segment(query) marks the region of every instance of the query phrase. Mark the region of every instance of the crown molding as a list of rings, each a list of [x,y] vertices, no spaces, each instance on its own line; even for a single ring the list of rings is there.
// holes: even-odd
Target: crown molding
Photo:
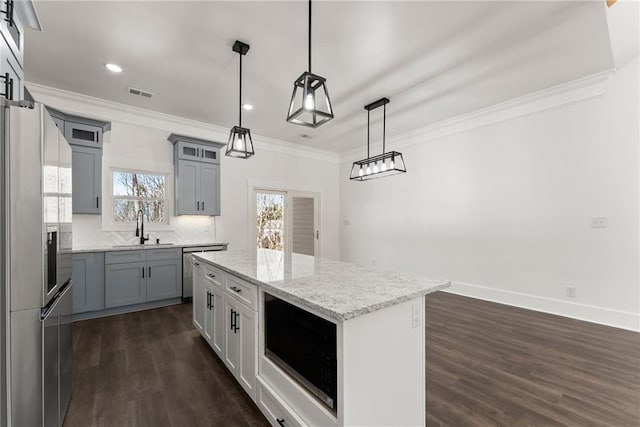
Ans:
[[[158,112],[51,87],[30,82],[24,83],[36,101],[67,113],[105,121],[117,121],[154,128],[202,139],[225,143],[228,137],[229,129],[216,125]],[[258,135],[253,135],[254,145],[258,145],[260,150],[265,150],[282,154],[290,155],[333,163],[339,163],[340,158],[338,153],[311,147],[300,146],[290,142]]]
[[[396,150],[406,147],[427,142],[449,135],[504,121],[564,105],[603,95],[606,91],[609,77],[615,72],[615,68],[516,98],[462,115],[407,132],[387,139],[387,148]],[[340,162],[350,161],[362,154],[362,148],[347,151],[340,154]]]

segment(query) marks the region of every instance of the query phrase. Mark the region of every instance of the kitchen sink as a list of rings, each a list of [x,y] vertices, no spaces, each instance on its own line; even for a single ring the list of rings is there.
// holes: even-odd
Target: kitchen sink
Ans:
[[[119,245],[115,245],[112,247],[117,248],[134,248],[155,247],[162,247],[175,246],[175,244],[173,243],[150,243],[146,244],[133,244]]]

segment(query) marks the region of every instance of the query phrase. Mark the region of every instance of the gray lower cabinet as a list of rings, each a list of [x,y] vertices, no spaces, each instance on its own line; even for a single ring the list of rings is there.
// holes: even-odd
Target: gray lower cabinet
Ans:
[[[73,176],[72,180],[73,202],[73,214],[100,214],[102,205],[101,191],[102,187],[102,149],[85,147],[72,144],[72,164]]]
[[[105,266],[105,304],[106,308],[110,308],[134,304],[142,303],[147,301],[146,270],[147,262],[129,263],[111,264]]]
[[[85,253],[73,254],[72,261],[73,299],[74,314],[92,311],[101,310],[105,308],[104,257],[104,253]]]
[[[147,284],[146,282],[147,301],[151,301],[171,298],[180,297],[182,293],[182,259],[168,261],[149,261],[147,264]]]
[[[105,258],[105,308],[111,308],[180,297],[182,293],[182,253],[181,248],[137,250],[107,252]]]

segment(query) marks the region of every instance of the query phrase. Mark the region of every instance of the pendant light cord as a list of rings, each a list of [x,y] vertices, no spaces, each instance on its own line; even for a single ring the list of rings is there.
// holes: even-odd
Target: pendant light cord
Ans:
[[[312,23],[312,0],[309,0],[308,15],[308,70],[310,74],[311,72],[311,45]]]
[[[242,128],[242,57],[242,53],[239,54],[240,58],[239,77],[239,127]]]
[[[367,130],[367,159],[371,158],[370,157],[370,112],[368,109]]]
[[[386,126],[386,104],[384,104],[383,109],[383,155],[385,154]]]

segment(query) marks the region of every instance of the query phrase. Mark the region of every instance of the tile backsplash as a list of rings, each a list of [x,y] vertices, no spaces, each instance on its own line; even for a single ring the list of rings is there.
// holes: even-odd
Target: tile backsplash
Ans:
[[[161,243],[210,243],[217,242],[215,217],[195,216],[171,216],[170,230],[160,230],[156,231],[145,229],[145,234],[149,233],[151,243],[159,238]],[[135,237],[135,225],[131,225],[130,230],[124,231],[103,231],[101,215],[75,215],[73,217],[73,248],[78,249],[119,245],[136,244],[139,238]]]

